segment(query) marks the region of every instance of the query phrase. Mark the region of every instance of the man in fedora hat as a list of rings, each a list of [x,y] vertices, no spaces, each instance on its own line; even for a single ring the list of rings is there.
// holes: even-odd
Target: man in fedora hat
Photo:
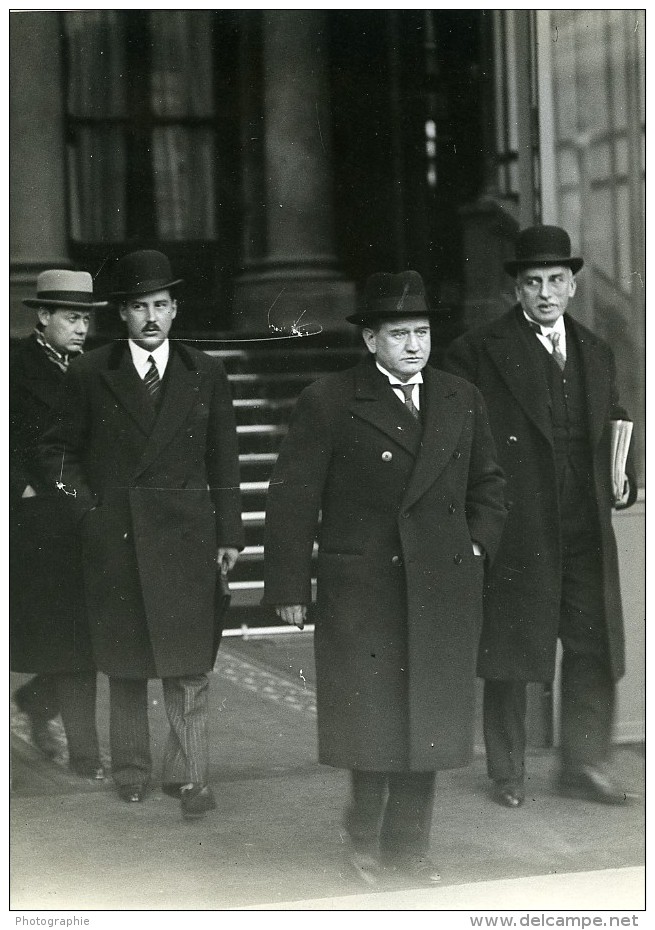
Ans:
[[[504,522],[503,486],[480,394],[468,383],[428,367],[431,315],[420,274],[409,271],[399,274],[375,274],[366,281],[363,312],[347,317],[360,328],[368,355],[353,368],[324,377],[301,393],[271,481],[267,501],[265,552],[265,603],[274,606],[282,620],[302,627],[311,601],[312,551],[315,536],[319,538],[315,646],[317,684],[319,761],[352,772],[352,797],[345,826],[352,842],[349,860],[358,877],[373,885],[389,870],[417,882],[435,883],[440,875],[428,855],[435,771],[464,765],[470,762],[474,706],[474,674],[484,566],[496,550]]]
[[[478,673],[484,680],[484,730],[488,768],[497,802],[518,809],[525,800],[526,682],[550,682],[554,675],[558,637],[563,646],[559,790],[563,793],[608,803],[622,803],[626,796],[607,771],[617,679],[624,673],[624,640],[616,546],[611,523],[611,506],[627,506],[635,500],[636,486],[633,478],[614,495],[611,478],[612,422],[628,418],[618,403],[613,355],[609,346],[565,312],[576,291],[576,276],[584,259],[572,256],[569,235],[557,226],[533,226],[518,234],[515,259],[504,264],[515,283],[516,305],[496,321],[472,330],[452,343],[444,363],[447,370],[470,380],[483,394],[507,483],[508,520],[497,558],[486,579]]]
[[[180,799],[184,817],[201,817],[216,804],[207,780],[207,674],[213,667],[219,632],[216,627],[217,572],[231,570],[243,545],[236,431],[229,384],[221,362],[167,337],[178,309],[173,289],[183,282],[173,276],[167,256],[153,249],[128,254],[116,264],[113,293],[128,337],[90,353],[72,365],[60,417],[42,445],[42,463],[51,483],[60,482],[79,520],[85,563],[88,611],[98,668],[109,676],[112,776],[122,800],[142,802],[151,776],[147,707],[147,679],[160,677],[170,729],[163,762],[163,791]]]
[[[61,751],[51,722],[60,713],[66,735],[70,768],[83,777],[103,779],[95,722],[96,674],[86,620],[79,540],[67,506],[40,481],[36,464],[36,446],[53,418],[71,359],[82,352],[93,310],[108,305],[94,299],[91,274],[68,270],[47,270],[37,277],[37,295],[22,302],[36,311],[37,325],[32,335],[18,343],[10,355],[10,654],[12,671],[37,673],[14,693],[15,702],[28,717],[34,744],[50,759]]]

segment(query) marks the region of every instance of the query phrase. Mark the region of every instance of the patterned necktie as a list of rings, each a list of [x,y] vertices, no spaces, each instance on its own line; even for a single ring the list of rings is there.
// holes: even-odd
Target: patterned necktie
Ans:
[[[150,363],[150,367],[145,376],[144,383],[149,394],[156,408],[157,407],[159,398],[158,397],[161,387],[161,381],[156,364],[152,355],[148,355],[148,360]]]
[[[547,336],[553,347],[553,356],[561,371],[564,370],[566,363],[566,359],[559,347],[560,337],[560,333],[553,331]]]
[[[399,388],[403,393],[405,400],[405,406],[416,420],[420,419],[419,411],[413,402],[412,396],[414,387],[414,384],[398,384],[394,386]]]

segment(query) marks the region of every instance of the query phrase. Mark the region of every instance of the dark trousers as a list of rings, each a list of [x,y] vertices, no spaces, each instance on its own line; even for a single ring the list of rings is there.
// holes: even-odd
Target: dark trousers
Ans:
[[[170,727],[168,739],[164,752],[162,782],[191,783],[205,784],[207,779],[208,761],[208,735],[207,731],[208,713],[208,678],[206,674],[162,679],[164,703]],[[110,677],[110,736],[112,776],[117,784],[148,783],[152,772],[148,717],[148,679],[127,679]]]
[[[581,493],[575,500],[572,492],[562,506],[565,517],[562,521],[562,590],[559,634],[563,652],[561,675],[561,761],[564,769],[574,770],[583,765],[598,765],[606,761],[610,753],[615,703],[615,685],[611,671],[604,615],[603,583],[599,533],[594,512]],[[484,687],[483,718],[488,774],[496,782],[522,784],[524,776],[525,751],[526,681],[487,681]]]
[[[96,725],[96,708],[97,674],[93,671],[67,674],[39,674],[17,690],[15,697],[18,706],[37,721],[46,722],[60,714],[66,735],[70,762],[100,765],[100,757]]]
[[[428,849],[434,794],[435,772],[396,773],[359,771],[351,771],[351,802],[346,814],[346,828],[355,847],[361,851],[376,852],[378,847],[384,858],[391,859],[409,854],[425,854]]]

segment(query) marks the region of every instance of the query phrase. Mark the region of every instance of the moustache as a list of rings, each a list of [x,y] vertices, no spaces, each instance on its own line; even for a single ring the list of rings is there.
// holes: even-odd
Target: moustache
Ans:
[[[142,331],[143,333],[154,332],[159,332],[160,330],[158,326],[154,324],[147,324],[147,325],[143,327]]]

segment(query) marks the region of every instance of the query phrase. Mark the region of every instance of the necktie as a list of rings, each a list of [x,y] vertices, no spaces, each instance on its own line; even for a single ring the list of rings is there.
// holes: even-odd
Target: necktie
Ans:
[[[396,387],[400,388],[405,398],[405,405],[406,407],[415,419],[419,420],[420,416],[419,411],[413,402],[412,397],[414,386],[414,384],[397,384]]]
[[[553,356],[559,367],[563,371],[566,364],[566,360],[559,347],[560,334],[554,331],[549,333],[547,337],[553,346]]]
[[[145,376],[144,383],[155,406],[158,406],[158,397],[161,387],[161,381],[156,364],[152,355],[148,355],[148,360],[150,363],[150,367]]]

